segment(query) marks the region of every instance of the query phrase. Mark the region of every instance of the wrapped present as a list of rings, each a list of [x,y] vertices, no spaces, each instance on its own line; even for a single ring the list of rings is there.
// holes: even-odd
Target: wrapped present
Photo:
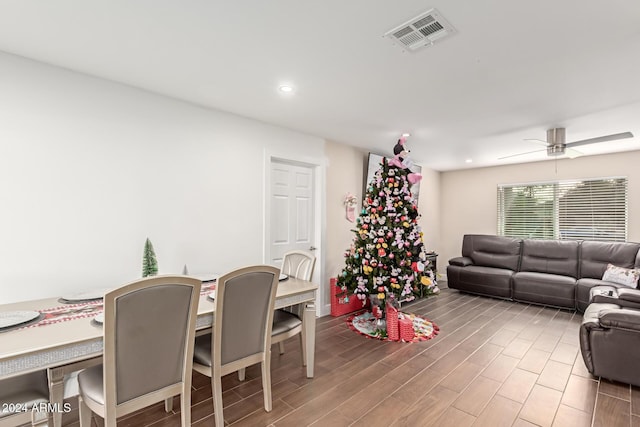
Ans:
[[[359,299],[354,295],[345,293],[337,285],[337,278],[330,278],[331,315],[335,317],[350,313],[365,308],[368,304],[368,300],[365,300],[365,304],[363,306],[363,301]]]
[[[386,309],[386,314],[387,334],[389,340],[398,341],[400,338],[399,326],[398,321],[398,308],[390,304],[387,304]]]
[[[400,338],[404,341],[408,342],[413,340],[415,336],[414,328],[412,319],[406,316],[401,316],[398,321],[400,333]]]

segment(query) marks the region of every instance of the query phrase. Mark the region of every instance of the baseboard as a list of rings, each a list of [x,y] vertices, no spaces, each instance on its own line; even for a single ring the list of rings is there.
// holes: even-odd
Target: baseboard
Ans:
[[[321,317],[329,315],[331,312],[331,305],[329,304],[325,304],[327,305],[322,306],[318,312],[317,313],[317,317]]]

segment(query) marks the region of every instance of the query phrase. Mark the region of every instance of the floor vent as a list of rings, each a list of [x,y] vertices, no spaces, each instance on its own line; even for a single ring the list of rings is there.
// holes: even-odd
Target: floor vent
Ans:
[[[430,46],[446,37],[451,35],[456,32],[455,28],[434,8],[409,20],[384,34],[384,37],[389,39],[403,50],[412,52],[417,50],[426,46]]]

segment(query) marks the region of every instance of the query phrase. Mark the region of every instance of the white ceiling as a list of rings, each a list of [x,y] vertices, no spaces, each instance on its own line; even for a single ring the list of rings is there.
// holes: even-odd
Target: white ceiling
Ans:
[[[534,150],[540,147],[524,138],[544,139],[547,127],[567,127],[567,142],[631,130],[636,138],[579,147],[586,154],[640,149],[640,1],[628,0],[543,0],[526,2],[509,0],[406,0],[400,1],[378,0],[181,0],[1,0],[0,5],[0,50],[192,102],[389,155],[400,132],[410,132],[409,146],[415,161],[438,171],[546,159],[544,153],[501,160],[497,157]],[[454,36],[414,53],[404,53],[381,35],[434,6],[458,30]],[[276,89],[283,82],[291,82],[297,89],[293,96],[281,96]]]

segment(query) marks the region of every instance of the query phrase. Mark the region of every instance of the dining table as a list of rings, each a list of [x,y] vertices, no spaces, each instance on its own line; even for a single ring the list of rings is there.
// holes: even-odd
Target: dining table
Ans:
[[[50,406],[54,427],[60,427],[62,420],[65,375],[102,363],[103,341],[103,325],[95,320],[102,314],[102,299],[98,299],[75,302],[59,298],[48,298],[0,305],[0,313],[15,312],[37,312],[41,315],[30,323],[12,328],[0,328],[0,380],[7,378],[45,369],[48,375]],[[311,282],[292,277],[279,281],[275,304],[276,309],[294,306],[301,307],[304,336],[306,374],[309,379],[314,377],[315,333],[316,310],[315,302],[318,285]],[[204,333],[213,326],[215,303],[211,297],[215,292],[215,280],[203,282],[198,308],[198,316],[196,322],[197,333]]]

